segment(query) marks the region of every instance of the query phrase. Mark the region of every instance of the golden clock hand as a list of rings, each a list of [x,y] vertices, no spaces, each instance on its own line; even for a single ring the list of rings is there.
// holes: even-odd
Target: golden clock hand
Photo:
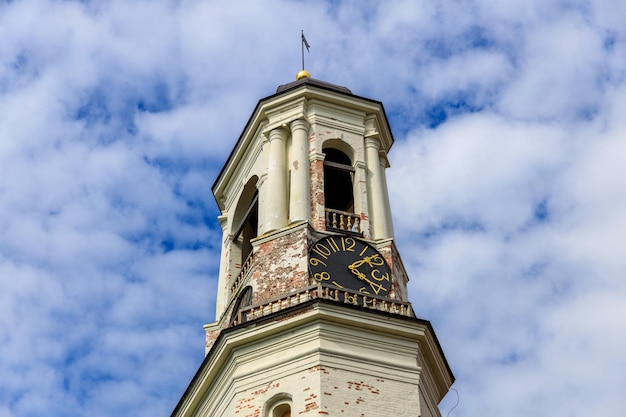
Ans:
[[[357,268],[361,266],[365,263],[366,263],[371,267],[384,265],[384,261],[377,253],[376,255],[370,256],[366,256],[365,258],[358,260],[354,262],[350,265],[348,266],[350,269]]]
[[[378,283],[374,282],[366,277],[366,275],[358,270],[358,267],[367,262],[366,260],[360,260],[355,262],[348,266],[351,272],[357,276],[361,280],[368,283],[377,296],[381,290],[387,291],[384,286]]]
[[[355,265],[356,262],[352,264],[348,266],[348,267],[352,273],[356,275],[359,279],[363,280],[366,279],[366,278],[365,274],[364,274],[358,270],[358,266],[362,265],[362,263],[358,265]]]
[[[361,259],[354,262],[348,266],[349,269],[354,270],[358,268],[362,265],[367,262],[365,259]]]

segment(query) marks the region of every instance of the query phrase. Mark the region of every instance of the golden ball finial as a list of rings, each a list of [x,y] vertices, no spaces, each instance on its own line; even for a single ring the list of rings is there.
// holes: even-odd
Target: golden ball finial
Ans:
[[[303,69],[304,70],[299,71],[296,77],[296,80],[299,80],[305,78],[311,78],[311,76],[309,72]]]

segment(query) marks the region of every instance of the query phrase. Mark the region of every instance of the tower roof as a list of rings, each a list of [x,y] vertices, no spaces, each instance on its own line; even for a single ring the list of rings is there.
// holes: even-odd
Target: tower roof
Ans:
[[[315,79],[309,77],[305,77],[289,83],[287,84],[281,85],[277,88],[276,93],[277,94],[299,87],[302,85],[309,85],[318,87],[334,91],[343,93],[352,94],[351,90],[346,87],[333,84]]]

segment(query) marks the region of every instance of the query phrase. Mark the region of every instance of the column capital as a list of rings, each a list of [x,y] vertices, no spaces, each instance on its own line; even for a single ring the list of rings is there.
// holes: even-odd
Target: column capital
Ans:
[[[285,134],[287,133],[283,127],[279,127],[272,129],[269,133],[269,140],[270,142],[276,139],[283,140],[285,140],[287,135]]]
[[[324,153],[320,152],[311,152],[309,156],[309,160],[311,161],[315,161],[319,160],[321,161],[325,160],[326,155]]]
[[[291,122],[290,126],[292,133],[297,130],[307,130],[307,132],[310,125],[306,119],[301,118],[295,120]]]
[[[379,149],[380,151],[380,141],[378,137],[376,136],[369,136],[364,138],[366,148],[375,148],[377,152]]]

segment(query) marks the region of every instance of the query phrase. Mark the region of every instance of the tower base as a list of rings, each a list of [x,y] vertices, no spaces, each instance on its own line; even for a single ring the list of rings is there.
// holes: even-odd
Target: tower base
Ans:
[[[437,406],[454,380],[429,322],[393,313],[369,309],[325,299],[313,299],[225,330],[221,333],[171,416],[254,417],[280,417],[284,415],[315,416],[395,417],[399,415],[422,417],[440,416]]]

